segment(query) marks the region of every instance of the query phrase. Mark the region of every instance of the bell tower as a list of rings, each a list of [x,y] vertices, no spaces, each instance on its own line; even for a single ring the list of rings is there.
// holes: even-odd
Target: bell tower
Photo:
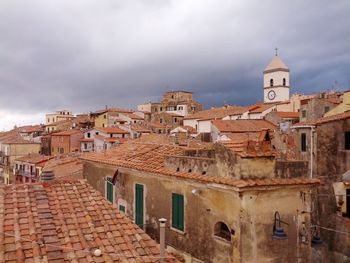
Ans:
[[[278,49],[276,48],[276,52],[274,57],[265,69],[263,73],[264,77],[264,103],[268,103],[281,102],[289,100],[289,96],[290,88],[289,83],[290,73],[289,69],[277,54]]]

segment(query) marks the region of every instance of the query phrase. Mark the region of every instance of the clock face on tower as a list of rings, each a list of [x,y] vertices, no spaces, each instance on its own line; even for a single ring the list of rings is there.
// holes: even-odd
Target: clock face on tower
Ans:
[[[267,96],[269,100],[274,100],[276,96],[276,95],[275,91],[272,90],[268,92]]]

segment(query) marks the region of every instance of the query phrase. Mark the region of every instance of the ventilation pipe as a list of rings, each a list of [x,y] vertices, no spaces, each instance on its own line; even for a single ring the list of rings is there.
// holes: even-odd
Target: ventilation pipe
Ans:
[[[160,227],[160,262],[163,263],[165,262],[165,228],[167,220],[165,218],[161,218],[159,219]]]
[[[48,171],[44,171],[41,173],[40,180],[42,182],[46,182],[53,181],[55,178],[54,172],[51,170],[46,170]]]

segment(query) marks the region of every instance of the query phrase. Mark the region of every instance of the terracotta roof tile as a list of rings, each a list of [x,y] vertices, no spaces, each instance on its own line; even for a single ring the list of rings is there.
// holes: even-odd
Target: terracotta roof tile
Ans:
[[[109,134],[128,134],[129,132],[120,128],[116,127],[95,127],[95,129],[103,132]]]
[[[19,134],[14,134],[16,135],[10,135],[6,137],[3,137],[3,139],[0,139],[1,142],[5,144],[41,144],[36,142],[23,139]]]
[[[261,113],[265,111],[266,110],[270,109],[270,108],[275,106],[275,104],[257,104],[252,106],[251,106],[249,110],[249,113]]]
[[[233,132],[231,133],[238,132],[258,132],[262,130],[268,129],[272,130],[276,129],[276,126],[272,123],[268,121],[264,120],[247,120],[242,119],[238,120],[212,120],[212,125],[216,127],[220,132]]]
[[[43,167],[43,171],[48,170],[50,170],[54,172],[55,176],[55,180],[73,180],[80,179],[84,178],[82,173],[83,167],[82,163],[77,157],[71,156],[59,156],[49,160],[49,161],[44,163]]]
[[[132,119],[139,120],[143,120],[145,119],[140,116],[136,114],[132,113],[122,113],[122,115],[124,115]]]
[[[155,262],[159,261],[159,249],[157,244],[136,225],[124,215],[118,212],[103,196],[84,181],[61,181],[61,182],[0,186],[0,206],[2,210],[0,217],[0,262],[49,262]],[[98,248],[102,251],[102,256],[94,256],[93,251]],[[173,257],[167,254],[167,262],[179,262]]]
[[[279,117],[284,118],[299,118],[299,112],[286,112],[276,111],[276,113]]]
[[[81,134],[84,133],[80,130],[76,129],[70,129],[70,130],[54,133],[51,135],[53,136],[69,136],[74,134],[81,133]]]
[[[193,180],[206,183],[214,183],[227,185],[239,188],[259,186],[255,180],[250,183],[245,182],[242,186],[242,180],[238,180],[230,177],[218,176],[210,176],[193,173],[177,172],[164,166],[165,158],[170,155],[173,156],[179,156],[183,155],[186,148],[174,145],[150,143],[140,143],[133,141],[129,141],[129,142],[111,150],[101,153],[88,153],[82,156],[81,159],[87,161],[91,161],[114,166],[128,168],[146,172],[154,173],[160,175],[170,176],[185,179]],[[300,179],[295,180],[289,179],[280,179],[278,185],[309,184],[314,184],[319,182],[318,180]],[[271,181],[269,178],[257,181],[262,185],[267,186],[272,185],[276,185],[275,181]]]
[[[43,125],[31,125],[29,126],[25,126],[19,127],[19,132],[23,133],[40,132],[44,131],[44,129]]]
[[[35,153],[32,153],[27,155],[16,159],[15,161],[19,161],[33,164],[37,164],[48,161],[48,160],[52,158],[51,156],[47,156]]]
[[[207,110],[200,111],[184,118],[185,120],[188,119],[197,119],[204,120],[219,119],[232,115],[237,115],[241,114],[245,112],[249,109],[249,107],[233,106],[225,106],[227,107],[214,108]]]
[[[147,133],[151,133],[151,129],[145,126],[137,124],[132,124],[130,127],[131,130],[133,131]]]

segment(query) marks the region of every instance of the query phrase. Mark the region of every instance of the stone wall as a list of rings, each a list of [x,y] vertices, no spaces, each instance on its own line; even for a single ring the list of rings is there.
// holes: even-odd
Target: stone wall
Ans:
[[[278,160],[276,161],[275,170],[275,174],[277,178],[287,178],[304,177],[308,177],[309,175],[309,165],[307,161],[290,161]]]

